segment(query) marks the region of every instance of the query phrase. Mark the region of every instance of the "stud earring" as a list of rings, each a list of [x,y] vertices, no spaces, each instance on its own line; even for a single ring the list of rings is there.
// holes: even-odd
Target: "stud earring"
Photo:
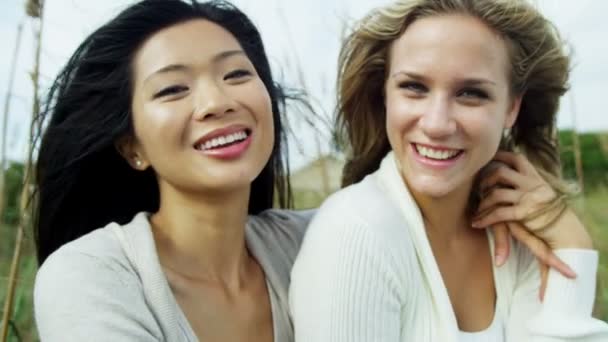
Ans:
[[[142,161],[138,159],[135,159],[135,163],[137,167],[141,167],[142,165]]]

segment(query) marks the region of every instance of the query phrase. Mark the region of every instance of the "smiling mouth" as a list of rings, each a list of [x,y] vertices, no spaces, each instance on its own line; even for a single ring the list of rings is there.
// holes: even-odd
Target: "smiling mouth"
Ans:
[[[419,144],[413,143],[412,145],[418,154],[426,158],[439,161],[445,161],[455,159],[459,157],[463,152],[465,150],[453,149],[440,149],[432,148],[428,146],[424,146]]]
[[[200,142],[199,144],[195,145],[195,149],[202,151],[209,151],[228,147],[239,143],[244,141],[251,135],[251,131],[248,129],[243,129],[243,130],[215,137],[205,141]]]

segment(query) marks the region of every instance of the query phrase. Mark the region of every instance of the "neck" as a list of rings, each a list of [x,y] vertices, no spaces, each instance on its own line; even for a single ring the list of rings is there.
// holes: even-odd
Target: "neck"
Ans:
[[[184,193],[166,184],[160,184],[160,209],[150,218],[161,264],[173,272],[187,278],[229,284],[240,284],[250,262],[245,240],[245,227],[247,220],[250,187],[225,193],[205,194]]]
[[[467,212],[470,194],[472,188],[472,184],[465,184],[458,189],[444,196],[438,197],[434,197],[412,191],[412,195],[420,208],[424,220],[427,233],[430,237],[437,238],[448,241],[454,241],[458,238],[473,231],[470,227],[470,219]]]

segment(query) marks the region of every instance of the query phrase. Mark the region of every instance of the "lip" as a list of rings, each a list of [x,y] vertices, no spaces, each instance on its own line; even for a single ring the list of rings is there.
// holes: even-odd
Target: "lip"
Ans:
[[[442,146],[432,145],[417,143],[411,143],[410,146],[415,160],[422,165],[427,168],[438,170],[444,170],[450,168],[460,161],[466,152],[462,149],[456,149]],[[415,145],[419,145],[437,150],[458,150],[460,151],[458,155],[452,159],[444,160],[439,160],[431,159],[421,155],[416,149]]]
[[[429,148],[436,150],[458,150],[462,151],[462,149],[448,147],[446,146],[433,145],[420,143],[415,142],[411,142],[412,146],[415,147],[412,145],[419,145],[424,147]]]
[[[230,125],[222,128],[216,129],[204,135],[195,141],[193,145],[194,149],[197,146],[217,137],[223,136],[242,131],[244,130],[248,132],[249,135],[248,140],[252,133],[252,129],[246,125],[238,124],[234,125]]]
[[[203,150],[205,151],[197,150],[197,151],[205,155],[213,158],[227,160],[234,159],[238,158],[246,152],[252,141],[252,134],[249,134],[246,139],[234,144],[225,147],[215,148],[211,150]]]

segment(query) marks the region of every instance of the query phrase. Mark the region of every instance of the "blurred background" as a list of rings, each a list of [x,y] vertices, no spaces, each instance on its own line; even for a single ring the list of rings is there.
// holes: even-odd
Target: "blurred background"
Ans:
[[[28,196],[22,184],[31,184],[31,179],[26,176],[31,153],[32,116],[53,79],[81,41],[95,29],[134,1],[124,0],[1,0],[0,5],[0,35],[4,40],[0,61],[0,101],[2,108],[0,115],[0,341],[37,341],[32,312],[32,287],[37,265],[34,255],[29,213],[26,209]],[[339,188],[342,157],[332,144],[330,124],[335,103],[335,81],[340,43],[352,23],[373,8],[391,2],[387,0],[233,0],[256,24],[261,32],[275,75],[287,85],[305,90],[318,117],[303,116],[295,109],[288,114],[292,132],[289,151],[296,208],[310,208],[318,206],[325,197]],[[608,118],[605,101],[608,91],[608,21],[603,17],[608,11],[608,0],[536,0],[535,4],[556,25],[571,48],[574,62],[571,78],[571,89],[563,98],[558,119],[564,175],[581,186],[583,193],[573,204],[593,235],[596,247],[601,251],[597,299],[594,315],[608,322]]]

